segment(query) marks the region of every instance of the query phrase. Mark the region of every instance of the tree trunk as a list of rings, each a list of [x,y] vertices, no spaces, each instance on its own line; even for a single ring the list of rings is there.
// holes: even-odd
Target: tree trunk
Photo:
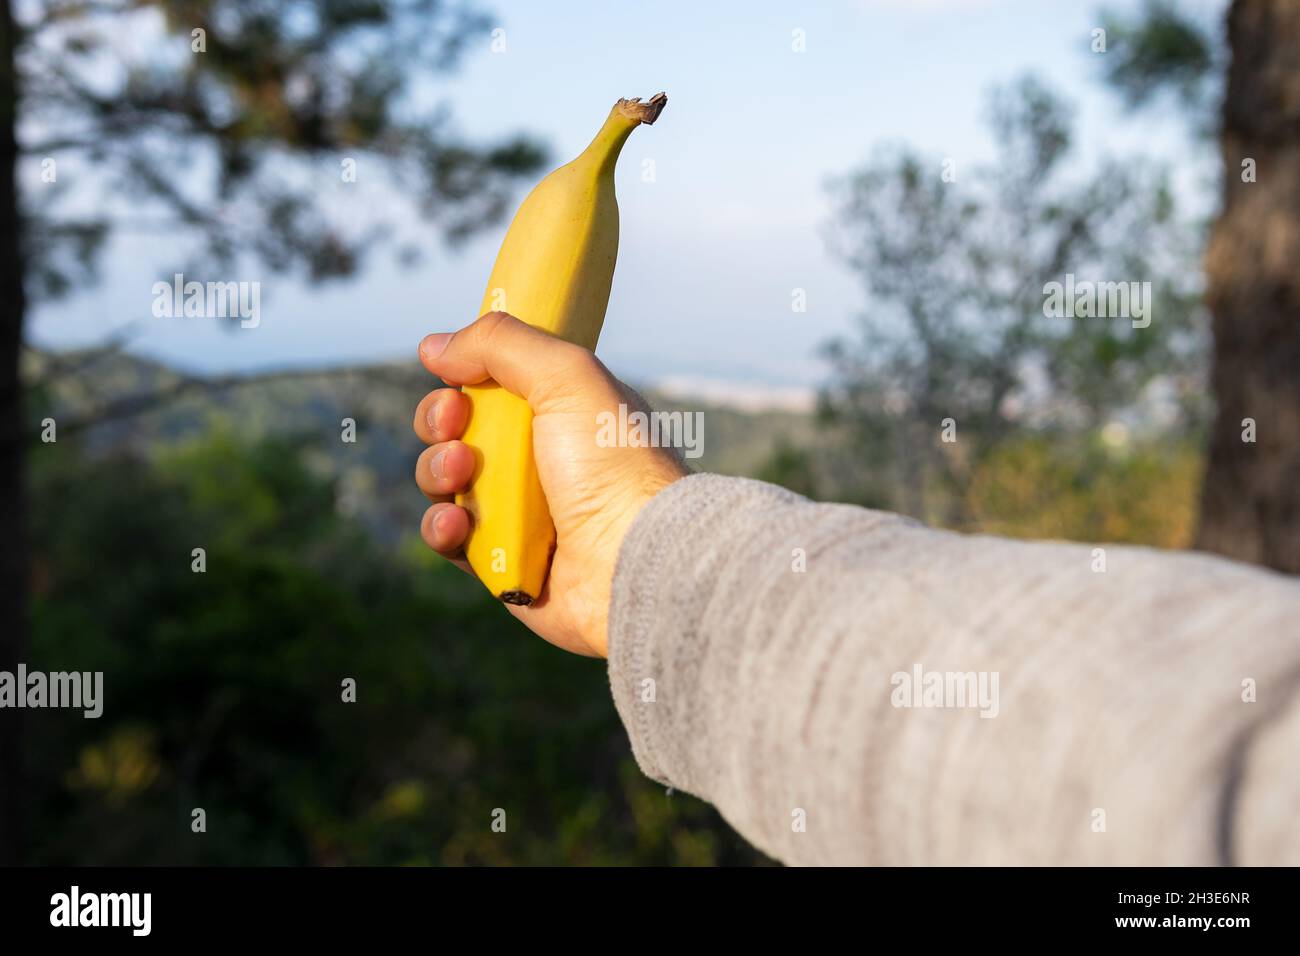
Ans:
[[[1223,112],[1221,147],[1224,169],[1223,207],[1207,252],[1208,300],[1214,316],[1215,354],[1212,382],[1218,406],[1202,497],[1197,547],[1292,573],[1300,573],[1300,3],[1295,0],[1235,0],[1227,18],[1232,57]],[[1246,440],[1253,420],[1255,441]]]
[[[0,537],[0,670],[11,670],[24,657],[27,590],[23,452],[24,434],[19,366],[25,300],[22,281],[21,226],[16,182],[18,81],[15,64],[16,33],[9,0],[0,0]],[[24,835],[23,736],[20,721],[23,711],[8,709],[0,711],[0,866],[21,863]]]

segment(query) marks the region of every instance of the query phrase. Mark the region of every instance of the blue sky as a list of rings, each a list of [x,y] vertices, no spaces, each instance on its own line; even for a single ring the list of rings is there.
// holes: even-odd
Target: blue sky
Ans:
[[[496,26],[504,29],[505,51],[493,53],[490,34],[473,40],[460,72],[442,87],[465,133],[487,139],[526,129],[548,144],[557,165],[583,149],[615,99],[667,90],[671,102],[657,125],[636,132],[623,153],[618,178],[623,242],[600,354],[618,374],[645,385],[669,378],[799,388],[820,383],[826,371],[815,355],[820,342],[849,329],[861,303],[860,282],[830,255],[825,239],[831,212],[825,182],[861,164],[880,143],[907,143],[939,160],[952,156],[960,170],[989,157],[993,147],[981,124],[987,87],[1033,70],[1072,100],[1084,157],[1098,151],[1158,158],[1172,164],[1188,194],[1212,203],[1214,186],[1211,151],[1187,139],[1179,116],[1128,116],[1099,82],[1100,65],[1089,47],[1099,4],[1056,0],[865,0],[815,4],[787,2],[513,2],[490,4]],[[505,223],[457,249],[437,248],[418,269],[403,271],[382,257],[356,281],[313,290],[283,279],[263,280],[262,322],[256,329],[230,329],[211,319],[155,319],[150,316],[151,285],[169,276],[166,243],[138,239],[113,243],[96,288],[36,311],[31,338],[45,346],[90,345],[126,323],[138,322],[131,349],[198,371],[231,371],[411,358],[423,333],[458,327],[474,317]],[[1217,19],[1223,0],[1185,0],[1185,5]],[[808,312],[791,313],[791,291],[806,289]],[[791,50],[794,29],[804,30],[806,52]],[[646,159],[654,160],[655,182],[641,179]],[[1107,9],[1133,9],[1136,2],[1110,2]]]

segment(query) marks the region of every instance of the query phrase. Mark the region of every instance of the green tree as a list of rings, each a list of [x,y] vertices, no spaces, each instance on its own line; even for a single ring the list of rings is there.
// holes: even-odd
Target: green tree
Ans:
[[[1161,377],[1183,395],[1193,395],[1201,346],[1194,272],[1188,266],[1191,249],[1162,171],[1137,163],[1103,160],[1090,176],[1071,175],[1075,167],[1068,105],[1031,77],[992,94],[989,127],[999,151],[994,162],[967,172],[905,150],[885,151],[838,184],[837,252],[863,279],[868,301],[856,338],[838,338],[827,347],[835,375],[822,400],[831,419],[849,427],[855,441],[852,470],[839,479],[853,498],[880,500],[883,486],[892,507],[955,527],[969,523],[967,492],[984,459],[1011,433],[1025,427],[1090,432],[1139,402],[1150,383]],[[1068,273],[1082,281],[1151,282],[1150,325],[1136,319],[1087,317],[1068,307],[1063,317],[1045,315],[1047,284],[1065,281]]]
[[[153,448],[150,461],[122,450],[92,456],[75,439],[41,447],[33,455],[34,576],[32,666],[41,670],[103,670],[107,706],[99,720],[67,715],[32,722],[28,739],[34,864],[705,864],[758,862],[762,859],[703,802],[665,790],[636,771],[600,663],[561,653],[528,633],[482,589],[466,589],[464,576],[412,537],[396,546],[379,544],[342,506],[339,483],[320,473],[328,441],[304,436],[251,441],[220,424],[178,444]],[[190,832],[195,807],[207,814],[207,832]],[[490,829],[497,807],[507,814],[507,834]],[[356,680],[355,702],[342,698],[342,680]],[[194,548],[204,548],[203,570],[195,571]]]
[[[1121,95],[1128,107],[1136,109],[1168,96],[1187,113],[1195,130],[1206,135],[1212,135],[1227,53],[1211,25],[1166,0],[1146,0],[1140,12],[1126,15],[1103,11],[1102,20],[1107,34],[1107,50],[1100,60],[1107,82]]]
[[[58,0],[26,5],[0,0],[0,421],[0,523],[9,538],[0,561],[0,667],[23,659],[27,565],[25,546],[24,434],[19,362],[27,304],[92,282],[97,251],[114,231],[149,230],[208,277],[227,279],[253,267],[319,281],[352,275],[384,238],[399,239],[383,218],[360,224],[333,215],[318,194],[324,166],[338,182],[341,161],[353,158],[451,236],[460,236],[500,214],[514,179],[540,165],[540,149],[522,136],[480,146],[457,137],[445,109],[426,105],[470,37],[488,33],[485,17],[445,0],[335,0],[307,4],[288,0]],[[7,719],[0,737],[0,863],[19,860],[22,819],[18,724]],[[71,183],[62,162],[75,156],[90,171],[89,182]]]

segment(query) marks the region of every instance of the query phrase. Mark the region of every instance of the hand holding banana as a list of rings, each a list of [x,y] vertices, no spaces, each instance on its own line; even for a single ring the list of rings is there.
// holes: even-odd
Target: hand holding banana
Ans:
[[[616,413],[619,404],[645,409],[638,396],[611,376],[592,353],[604,318],[617,251],[618,221],[612,171],[622,144],[637,125],[654,122],[667,100],[660,93],[646,102],[619,100],[593,142],[579,158],[547,176],[524,201],[505,238],[487,287],[483,317],[459,333],[426,336],[419,353],[425,366],[444,381],[464,388],[432,391],[417,407],[414,430],[429,445],[417,464],[417,484],[435,502],[425,515],[421,533],[431,546],[471,571],[537,633],[566,650],[603,656],[610,585],[620,542],[643,503],[686,471],[673,453],[660,449],[600,448],[595,439],[597,416],[602,410]]]

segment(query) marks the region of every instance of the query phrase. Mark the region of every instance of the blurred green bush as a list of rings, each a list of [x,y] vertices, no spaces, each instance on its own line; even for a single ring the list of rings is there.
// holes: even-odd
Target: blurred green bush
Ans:
[[[335,483],[312,468],[314,440],[289,436],[246,441],[218,425],[181,444],[157,446],[147,456],[121,449],[91,456],[73,440],[39,446],[32,458],[33,629],[29,668],[104,671],[104,716],[94,721],[72,711],[34,711],[27,721],[32,864],[745,864],[763,861],[706,803],[669,793],[638,773],[611,700],[603,663],[569,656],[531,636],[480,589],[413,539],[384,548],[338,505]],[[343,679],[356,679],[356,703],[342,701]],[[194,807],[206,812],[206,833],[190,829]],[[192,571],[195,548],[205,548],[206,571]],[[505,810],[506,833],[491,829],[496,809]]]

